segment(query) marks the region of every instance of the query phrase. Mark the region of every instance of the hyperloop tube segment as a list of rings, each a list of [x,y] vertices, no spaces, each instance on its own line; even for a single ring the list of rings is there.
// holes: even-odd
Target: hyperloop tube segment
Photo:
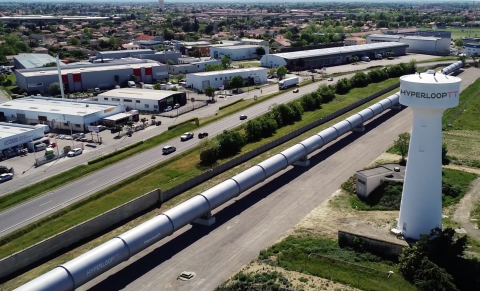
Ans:
[[[307,152],[305,147],[301,144],[297,144],[281,152],[282,155],[284,155],[288,162],[288,165],[291,165],[302,158],[307,156]]]
[[[337,135],[340,136],[350,131],[352,128],[351,123],[346,120],[344,120],[332,126],[333,127],[337,130]]]
[[[204,197],[197,195],[182,203],[173,208],[170,209],[162,214],[166,216],[172,221],[173,225],[173,231],[176,231],[186,225],[197,219],[210,212],[210,207],[211,207]]]
[[[358,115],[360,115],[362,118],[363,122],[365,122],[370,119],[374,117],[374,111],[369,107],[359,112]]]
[[[313,135],[315,136],[310,137],[305,140],[300,142],[306,149],[306,151],[307,155],[315,151],[323,146],[323,140],[320,136],[316,135]]]
[[[390,99],[386,98],[379,102],[380,106],[381,104],[384,110],[385,110],[389,108],[393,105],[392,101]]]
[[[338,137],[338,133],[336,129],[332,127],[330,127],[326,129],[318,133],[318,134],[322,139],[324,141],[324,145],[325,145],[336,139]]]
[[[281,154],[277,154],[260,163],[257,165],[260,167],[265,171],[266,178],[268,178],[284,169],[288,166],[288,162],[285,156]]]
[[[379,103],[376,103],[369,107],[370,108],[371,108],[374,114],[375,117],[377,115],[384,111],[384,110],[383,106]]]
[[[352,129],[363,124],[363,119],[361,115],[359,114],[355,114],[346,119],[346,121],[350,123]]]
[[[223,204],[233,198],[239,196],[240,192],[238,184],[235,180],[229,179],[209,189],[202,193],[202,194],[209,202],[212,210]]]
[[[238,185],[240,190],[239,192],[241,193],[249,189],[257,184],[261,183],[265,180],[266,176],[265,170],[261,167],[257,165],[256,165],[242,172],[231,178],[232,179],[237,182]]]
[[[23,285],[14,290],[16,291],[73,291],[75,288],[73,280],[65,268],[57,267],[52,270],[46,273],[39,277],[34,279]]]

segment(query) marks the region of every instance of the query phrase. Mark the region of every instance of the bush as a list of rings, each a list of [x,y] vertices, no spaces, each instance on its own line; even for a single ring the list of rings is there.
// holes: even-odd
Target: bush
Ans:
[[[274,118],[268,115],[259,118],[259,121],[261,125],[262,133],[262,137],[266,137],[265,138],[272,136],[276,131],[278,127],[278,125]]]
[[[307,94],[301,97],[300,101],[304,111],[313,111],[317,109],[316,107],[315,100],[312,96],[312,93],[308,94]]]
[[[198,118],[196,117],[195,117],[184,121],[177,124],[172,125],[168,127],[168,130],[171,130],[177,127],[187,123],[194,122],[198,122]]]
[[[322,103],[328,103],[332,101],[336,96],[335,97],[335,92],[336,88],[333,86],[328,86],[324,84],[322,85],[320,85],[317,91],[320,99],[319,102]],[[348,83],[349,85],[349,80]]]
[[[303,107],[299,104],[300,103],[296,101],[289,103],[289,107],[292,109],[294,116],[294,121],[298,121],[302,120],[302,116],[304,112]]]
[[[143,141],[140,141],[136,143],[130,145],[116,150],[112,152],[94,159],[88,161],[88,165],[91,165],[97,163],[114,156],[119,154],[143,144]]]
[[[282,127],[286,125],[293,124],[295,120],[295,113],[289,105],[285,104],[275,106],[272,110],[272,113],[274,116],[278,126]]]
[[[262,132],[262,126],[259,120],[260,119],[254,119],[249,121],[248,121],[245,128],[246,136],[247,140],[250,141],[257,141],[261,139],[263,135]]]
[[[387,72],[385,70],[381,69],[377,69],[373,70],[368,73],[368,77],[369,77],[371,82],[376,83],[382,82],[388,78]]]
[[[343,78],[339,80],[336,85],[336,93],[339,94],[345,94],[349,92],[352,86],[350,80],[346,78]],[[326,103],[329,101],[325,101]]]
[[[217,160],[218,159],[220,146],[217,140],[215,139],[211,139],[207,138],[203,140],[202,140],[199,145],[201,149],[200,156],[200,158],[201,164],[206,165],[210,165],[214,164]]]
[[[351,79],[351,86],[359,88],[360,87],[365,87],[369,84],[370,80],[369,76],[366,74],[362,72],[357,72]]]
[[[240,152],[241,148],[245,145],[246,139],[244,135],[237,131],[230,130],[226,130],[221,134],[217,138],[219,145],[219,157],[223,158],[233,156]]]

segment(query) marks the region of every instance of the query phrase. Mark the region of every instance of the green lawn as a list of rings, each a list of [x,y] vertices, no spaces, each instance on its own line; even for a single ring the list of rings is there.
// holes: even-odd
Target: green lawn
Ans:
[[[443,117],[443,121],[447,128],[447,129],[460,130],[480,130],[480,79],[477,80],[460,93],[459,106],[446,110]],[[449,123],[451,126],[450,128]]]
[[[474,27],[470,29],[471,28],[465,27],[461,27],[459,28],[455,28],[441,29],[437,29],[441,31],[444,30],[451,31],[452,35],[452,38],[455,39],[466,37],[476,37],[480,36],[480,28],[476,28]]]
[[[159,188],[164,191],[177,185],[208,170],[198,165],[200,152],[198,148],[194,148],[190,151],[182,154],[142,172],[83,200],[37,222],[0,239],[0,257],[4,257],[35,243],[107,211],[155,189]],[[389,86],[396,81],[389,79],[382,83],[372,84],[365,88],[352,89],[348,94],[340,95],[330,103],[323,105],[322,109],[310,112],[306,112],[303,116],[303,120],[291,125],[280,128],[274,136],[246,145],[242,150],[241,154],[265,144],[277,138],[338,110],[379,90]],[[376,99],[376,101],[392,94],[388,93]],[[227,161],[220,160],[219,164]],[[348,113],[343,118],[352,114]],[[103,163],[101,162],[93,166]]]

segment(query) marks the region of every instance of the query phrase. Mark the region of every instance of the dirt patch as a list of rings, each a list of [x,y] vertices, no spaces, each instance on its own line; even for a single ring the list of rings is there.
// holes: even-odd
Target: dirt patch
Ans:
[[[460,201],[455,211],[453,216],[453,220],[459,223],[469,236],[474,238],[478,241],[480,241],[480,233],[476,224],[470,221],[470,215],[476,202],[480,199],[480,178],[476,178],[473,182],[470,189],[464,197]]]
[[[244,267],[241,271],[245,274],[251,274],[267,272],[269,273],[273,272],[277,272],[286,278],[293,286],[288,287],[289,289],[309,291],[317,290],[352,291],[360,290],[355,288],[334,282],[330,280],[293,271],[287,271],[282,268],[273,266],[260,262],[255,261],[248,265]]]

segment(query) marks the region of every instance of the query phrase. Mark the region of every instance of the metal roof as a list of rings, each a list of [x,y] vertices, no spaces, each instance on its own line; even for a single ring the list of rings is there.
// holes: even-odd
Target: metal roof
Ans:
[[[149,49],[140,49],[138,50],[128,50],[110,51],[101,51],[97,53],[97,55],[101,55],[118,54],[129,54],[148,53],[154,54],[156,51]]]
[[[179,91],[159,90],[144,89],[134,88],[122,88],[120,89],[114,89],[98,95],[99,99],[101,97],[125,98],[135,99],[154,100],[161,100],[171,96],[171,95],[183,93]]]
[[[5,109],[13,110],[32,111],[46,113],[52,113],[68,115],[83,116],[106,110],[115,108],[115,105],[106,104],[95,102],[84,102],[86,101],[79,102],[68,99],[51,98],[41,97],[27,97],[16,99],[6,102],[0,104],[0,110]]]
[[[341,47],[337,47],[321,49],[301,51],[284,53],[274,54],[268,56],[275,56],[280,57],[286,59],[294,59],[316,57],[334,55],[339,54],[358,53],[371,50],[380,49],[398,48],[403,47],[408,47],[408,44],[399,43],[393,42],[386,42],[382,43],[377,43],[358,45]]]
[[[235,50],[244,49],[253,48],[257,48],[260,46],[256,45],[231,45],[233,46],[218,47],[224,50]]]
[[[211,76],[223,74],[230,74],[247,72],[262,71],[267,71],[267,69],[266,68],[258,67],[255,67],[251,68],[246,68],[229,70],[211,71],[207,72],[203,72],[187,74],[187,79],[188,77],[188,75],[201,76]]]
[[[38,127],[27,125],[15,124],[0,122],[0,138],[4,138],[27,132],[38,129]]]
[[[14,59],[18,62],[26,69],[28,69],[42,67],[47,64],[52,62],[56,63],[56,59],[48,54],[19,54],[21,55],[16,55],[15,54]],[[60,61],[60,66],[65,66],[67,65],[61,62]]]

